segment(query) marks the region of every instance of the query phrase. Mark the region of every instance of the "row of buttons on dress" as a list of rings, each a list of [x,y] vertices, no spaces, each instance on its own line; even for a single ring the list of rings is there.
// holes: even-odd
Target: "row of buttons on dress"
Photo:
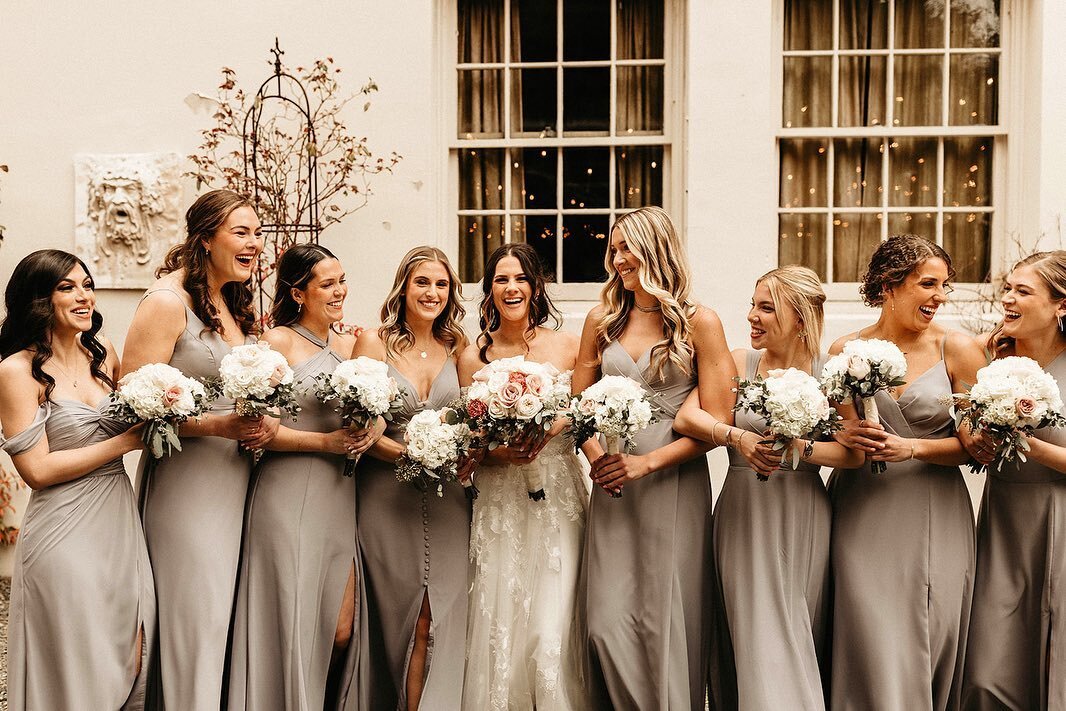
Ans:
[[[424,544],[425,548],[424,557],[424,574],[423,581],[428,587],[430,566],[430,544],[429,525],[428,504],[427,495],[424,491],[422,494],[422,512],[424,536]]]

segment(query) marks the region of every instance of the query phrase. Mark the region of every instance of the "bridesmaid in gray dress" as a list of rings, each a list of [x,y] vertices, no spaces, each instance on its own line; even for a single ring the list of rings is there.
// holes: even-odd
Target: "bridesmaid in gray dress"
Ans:
[[[967,387],[984,361],[982,350],[966,335],[941,329],[931,320],[950,292],[951,260],[941,248],[915,235],[893,236],[875,250],[861,287],[866,304],[882,307],[877,323],[839,339],[829,351],[834,355],[852,338],[891,340],[905,353],[908,367],[907,385],[875,395],[882,425],[859,419],[852,404],[840,404],[845,426],[837,440],[867,454],[863,468],[834,470],[828,488],[833,508],[831,570],[834,585],[831,692],[833,710],[942,710],[958,708],[975,567],[973,511],[959,465],[967,460],[946,405],[951,393]],[[887,462],[887,472],[873,473],[871,461]]]
[[[714,444],[731,441],[730,464],[714,515],[713,543],[719,586],[716,633],[718,646],[712,688],[718,709],[784,709],[825,710],[828,672],[830,503],[820,473],[821,466],[861,467],[864,456],[835,442],[796,441],[792,445],[803,453],[797,470],[781,465],[781,454],[761,443],[768,423],[747,411],[736,412],[736,427],[721,423],[700,408],[698,396],[690,395],[673,423],[676,431]],[[775,269],[758,279],[748,317],[752,350],[738,349],[733,354],[738,371],[748,380],[776,369],[795,368],[819,377],[824,358],[819,355],[825,296],[819,277],[807,268],[793,265]],[[761,482],[756,474],[770,477]]]
[[[604,262],[609,275],[599,304],[586,318],[573,383],[577,394],[604,375],[626,375],[642,385],[658,410],[659,421],[637,436],[633,454],[605,455],[595,438],[582,446],[592,466],[593,493],[587,520],[581,588],[587,616],[590,690],[595,708],[704,709],[714,592],[711,540],[711,491],[704,444],[673,434],[672,419],[698,381],[701,405],[720,420],[731,423],[731,380],[736,374],[717,315],[690,300],[690,273],[684,251],[668,215],[659,208],[642,208],[617,219]]]
[[[73,255],[56,250],[41,250],[26,257],[16,267],[6,288],[6,317],[0,329],[0,422],[8,438],[0,437],[0,446],[11,455],[20,476],[33,488],[16,548],[8,632],[7,708],[16,711],[35,709],[143,709],[145,693],[147,653],[156,621],[152,574],[132,488],[121,455],[140,448],[140,427],[131,428],[101,413],[118,374],[118,359],[110,343],[99,334],[102,318],[96,311],[92,280],[84,264]]]
[[[977,533],[977,571],[964,678],[962,707],[968,711],[1047,709],[1066,710],[1066,558],[1061,551],[1066,550],[1066,429],[1046,427],[1031,438],[1027,461],[988,470]],[[1066,336],[1060,324],[1066,319],[1066,251],[1033,254],[1015,266],[1005,283],[1002,301],[1006,317],[986,342],[996,357],[1025,356],[1038,361],[1056,380],[1066,397]],[[981,437],[975,439],[962,435],[975,459],[990,464],[995,445]]]
[[[331,332],[331,326],[343,319],[343,304],[348,292],[343,267],[330,251],[314,243],[291,246],[279,259],[271,320],[275,326],[261,338],[286,357],[294,369],[296,395],[302,408],[296,421],[286,416],[257,469],[248,505],[229,680],[229,711],[247,709],[256,711],[333,708],[346,711],[361,709],[356,673],[366,619],[355,615],[362,591],[356,530],[354,478],[343,476],[345,453],[361,453],[374,442],[367,431],[354,432],[342,427],[334,403],[323,404],[314,396],[315,376],[331,373],[351,353],[355,337]]]
[[[250,459],[237,453],[236,439],[251,448],[263,448],[277,430],[277,418],[241,418],[233,412],[233,402],[221,398],[199,422],[189,421],[181,427],[183,450],[161,461],[150,477],[141,482],[141,511],[155,578],[159,617],[158,649],[153,653],[149,707],[177,710],[220,708],[223,696],[223,679],[236,584],[244,509],[250,474]],[[262,248],[259,220],[247,200],[229,191],[217,190],[202,195],[186,213],[188,239],[173,248],[135,313],[124,347],[123,368],[128,373],[148,363],[166,362],[194,378],[217,377],[219,362],[233,346],[248,342],[256,328],[248,282],[255,259]]]
[[[442,408],[460,395],[455,358],[466,342],[460,324],[463,314],[459,281],[444,253],[434,247],[419,247],[409,251],[399,265],[392,290],[381,310],[382,326],[361,334],[353,353],[384,361],[403,392],[403,407],[357,470],[359,540],[364,562],[369,610],[370,644],[364,656],[369,665],[371,709],[460,709],[464,672],[468,590],[470,582],[468,552],[471,506],[459,485],[444,486],[443,498],[397,481],[394,462],[403,451],[403,429],[411,417],[420,410]]]

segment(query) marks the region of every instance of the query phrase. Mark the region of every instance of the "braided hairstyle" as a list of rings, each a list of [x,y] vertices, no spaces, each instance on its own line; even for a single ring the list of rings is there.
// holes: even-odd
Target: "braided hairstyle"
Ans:
[[[884,304],[886,292],[902,284],[910,274],[928,259],[938,258],[944,261],[948,269],[949,279],[954,279],[956,274],[949,255],[943,248],[916,234],[894,235],[879,245],[872,255],[867,269],[862,278],[860,290],[864,303],[871,307],[878,307]]]

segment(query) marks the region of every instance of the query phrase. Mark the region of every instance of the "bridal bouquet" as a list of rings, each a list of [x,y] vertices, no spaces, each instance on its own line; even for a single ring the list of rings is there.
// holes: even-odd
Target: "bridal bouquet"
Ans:
[[[1063,405],[1057,381],[1033,360],[1026,357],[1013,356],[996,360],[978,371],[977,380],[968,393],[952,395],[955,402],[954,413],[956,428],[964,422],[968,423],[973,433],[981,433],[996,443],[995,462],[996,470],[1000,471],[1004,463],[1019,460],[1026,461],[1025,453],[1031,448],[1026,440],[1038,428],[1066,426],[1066,418],[1062,413]],[[985,470],[985,465],[974,462],[969,465],[974,474]]]
[[[110,394],[110,403],[107,414],[117,420],[131,424],[146,422],[142,437],[151,457],[146,464],[146,473],[150,473],[159,459],[175,450],[182,451],[176,427],[189,419],[199,417],[207,409],[209,400],[206,388],[198,381],[186,376],[179,370],[167,364],[156,363],[145,365],[120,379],[117,389]]]
[[[817,379],[798,369],[770,370],[765,378],[758,376],[752,380],[738,380],[737,399],[734,411],[746,410],[765,420],[773,441],[773,449],[781,452],[781,465],[786,466],[790,458],[792,468],[797,469],[801,453],[793,444],[795,439],[824,437],[839,429],[839,417],[829,404]],[[756,473],[758,480],[767,481],[768,477]]]
[[[293,384],[294,374],[283,355],[271,349],[268,344],[262,342],[235,347],[221,359],[217,386],[222,395],[235,400],[235,413],[241,416],[256,417],[265,415],[274,416],[273,407],[287,412],[294,418],[300,409],[295,397]]]
[[[826,395],[831,401],[844,402],[857,398],[862,401],[865,420],[878,424],[880,420],[874,395],[879,391],[902,385],[907,372],[907,365],[904,355],[896,345],[888,341],[876,339],[855,339],[845,344],[841,353],[829,359],[824,366],[821,381]],[[886,466],[884,462],[871,462],[871,470],[876,473],[885,472]]]
[[[443,487],[446,480],[458,480],[458,465],[467,452],[471,441],[470,429],[450,407],[439,410],[424,410],[415,414],[408,423],[404,437],[407,448],[397,461],[396,477],[399,481],[412,484],[422,491],[435,489],[438,496],[443,496]],[[470,482],[462,482],[470,499],[476,495]]]
[[[608,455],[621,452],[621,443],[625,444],[627,450],[632,448],[634,436],[656,421],[652,406],[643,387],[629,377],[608,375],[603,377],[572,400],[568,415],[571,421],[570,435],[575,443],[575,449],[592,437],[600,434],[604,436]],[[621,493],[612,492],[612,496],[620,497]]]
[[[384,362],[363,356],[340,363],[332,373],[323,373],[315,376],[315,395],[321,402],[326,403],[337,400],[336,412],[340,413],[343,426],[353,430],[370,428],[380,416],[391,421],[392,415],[402,404],[401,392],[395,380],[388,375],[388,367]],[[346,459],[343,476],[353,476],[360,455],[349,454]]]
[[[565,413],[570,397],[570,382],[568,374],[561,374],[553,365],[528,361],[522,356],[498,359],[486,365],[475,374],[463,400],[463,407],[470,428],[478,432],[481,442],[490,449],[511,444],[530,436],[549,430],[557,417]],[[528,496],[534,500],[544,500],[544,470],[540,467],[527,466],[522,468],[526,480]]]

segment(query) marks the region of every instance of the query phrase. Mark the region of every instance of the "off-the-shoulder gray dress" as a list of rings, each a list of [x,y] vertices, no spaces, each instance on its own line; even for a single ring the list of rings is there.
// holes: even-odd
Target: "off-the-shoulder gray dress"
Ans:
[[[862,469],[834,471],[828,489],[833,507],[831,566],[834,593],[832,647],[831,706],[835,711],[941,711],[957,708],[960,699],[964,654],[973,590],[975,562],[974,514],[960,468],[914,460],[888,463],[885,473],[873,473],[868,462]],[[884,390],[875,396],[883,427],[903,438],[952,438],[954,425],[946,404],[953,389],[943,359],[911,382],[897,402]]]
[[[652,473],[626,485],[622,497],[616,499],[594,486],[587,520],[582,579],[588,628],[590,690],[595,708],[658,710],[704,709],[714,596],[714,585],[711,518],[712,497],[706,458],[702,455],[683,464]],[[667,365],[663,382],[651,376],[649,350],[635,362],[616,340],[602,352],[602,374],[628,376],[642,385],[658,410],[659,421],[637,435],[635,453],[646,453],[674,442],[673,418],[696,383],[695,374],[687,375],[671,363]]]
[[[32,492],[16,548],[8,629],[8,707],[13,711],[44,709],[143,709],[145,701],[147,657],[155,627],[155,600],[152,573],[139,520],[134,493],[120,457],[79,478]],[[31,450],[46,434],[50,451],[81,448],[112,437],[129,427],[102,414],[106,400],[96,409],[74,400],[58,399],[42,405],[29,428],[3,441],[3,449],[13,456]],[[143,645],[136,644],[141,629],[144,633]]]
[[[159,619],[157,651],[152,657],[149,707],[177,711],[219,708],[224,697],[223,680],[238,571],[243,519],[251,466],[249,457],[238,454],[236,441],[219,437],[182,437],[182,450],[160,460],[153,473],[141,481],[141,505],[144,529],[155,577]],[[220,361],[231,349],[218,333],[208,330],[186,305],[187,325],[176,343],[169,364],[193,378],[217,377]],[[212,413],[232,411],[233,401],[219,398],[212,406]]]
[[[344,457],[320,452],[267,452],[257,468],[248,505],[229,680],[229,711],[258,711],[325,708],[352,711],[364,708],[359,699],[358,658],[366,634],[362,579],[356,535],[354,478],[343,477]],[[295,422],[287,415],[281,424],[292,429],[311,432],[330,432],[341,427],[340,416],[334,410],[335,402],[324,404],[314,396],[315,376],[332,372],[342,360],[327,343],[297,324],[291,328],[322,350],[293,367],[295,388],[301,409]],[[333,663],[339,678],[327,689],[336,629],[346,584],[352,565],[356,564],[356,619],[347,651]]]
[[[969,711],[1010,709],[1017,711],[1032,709],[1062,711],[1066,708],[1066,475],[1031,460],[1018,465],[1005,463],[1000,471],[992,467],[988,474],[979,519],[977,539],[977,571],[964,678],[963,708]],[[1066,354],[1061,354],[1047,368],[1066,395]],[[1037,431],[1036,437],[1061,447],[1066,445],[1066,428],[1047,428]]]
[[[463,685],[469,581],[468,547],[472,509],[459,484],[445,485],[442,498],[434,492],[422,492],[396,479],[395,466],[364,455],[356,472],[359,540],[363,555],[369,610],[370,643],[363,657],[369,662],[370,708],[386,710],[406,707],[407,668],[418,616],[424,596],[428,596],[432,617],[421,709],[460,709]],[[427,399],[421,402],[413,385],[390,365],[389,374],[397,380],[403,395],[403,405],[384,435],[402,443],[403,430],[412,416],[423,409],[440,409],[460,395],[455,362],[449,359],[435,378]]]
[[[818,466],[802,461],[796,471],[782,466],[765,481],[760,481],[740,452],[730,451],[730,464],[714,515],[714,547],[720,594],[716,631],[719,642],[715,677],[712,682],[718,710],[794,709],[798,711],[822,711],[826,706],[824,676],[828,677],[829,558],[831,508]],[[744,410],[736,412],[736,426],[760,435],[766,431],[767,422]],[[745,379],[753,379],[757,375],[762,351],[747,351]],[[823,359],[816,360],[813,371],[818,374]]]

